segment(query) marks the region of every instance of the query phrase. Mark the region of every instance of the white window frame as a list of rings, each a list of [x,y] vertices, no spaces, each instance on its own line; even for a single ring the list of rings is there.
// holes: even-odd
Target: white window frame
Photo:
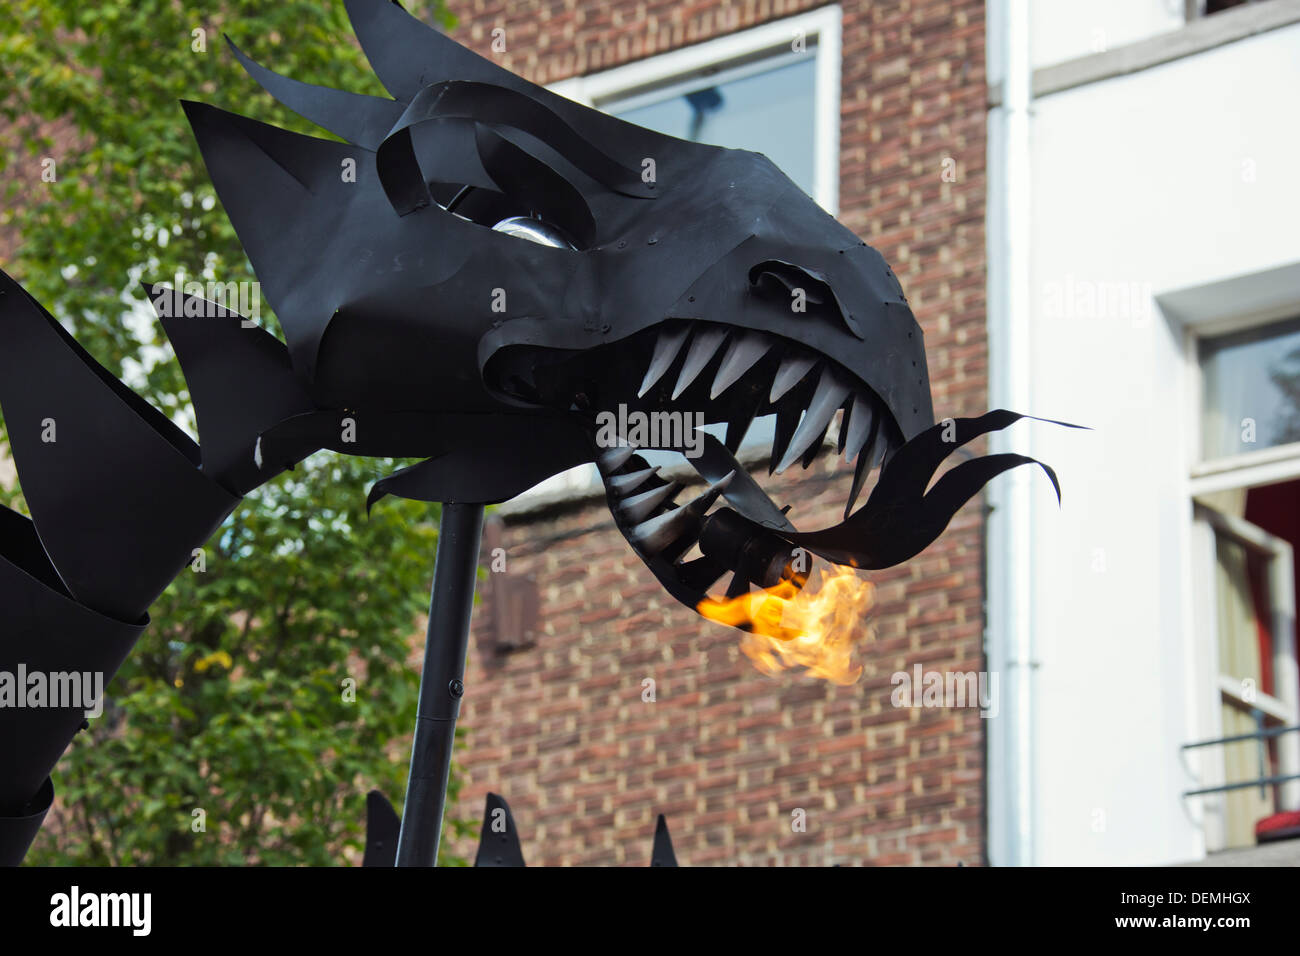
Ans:
[[[1253,705],[1274,720],[1295,723],[1300,715],[1300,701],[1294,628],[1295,614],[1289,545],[1242,520],[1217,512],[1210,503],[1198,500],[1222,491],[1244,489],[1300,478],[1300,442],[1214,459],[1203,458],[1202,423],[1203,383],[1199,346],[1203,339],[1252,329],[1300,315],[1300,262],[1156,296],[1174,334],[1182,336],[1186,387],[1184,409],[1188,426],[1186,486],[1190,499],[1187,541],[1192,545],[1191,564],[1193,641],[1187,667],[1194,680],[1190,706],[1202,740],[1222,737],[1221,702],[1243,705],[1236,682],[1225,681],[1219,670],[1216,600],[1214,588],[1215,534],[1227,534],[1269,559],[1274,634],[1273,665],[1278,697],[1259,693]],[[1198,787],[1224,784],[1222,748],[1212,747],[1190,760]],[[1218,795],[1203,796],[1199,816],[1208,850],[1221,849],[1224,831]],[[1300,734],[1277,737],[1279,763],[1285,774],[1300,771]],[[1300,792],[1295,782],[1281,786],[1279,809],[1295,809]]]
[[[624,98],[633,103],[633,97],[696,80],[703,76],[751,67],[755,73],[772,63],[766,54],[779,55],[783,47],[790,52],[796,38],[803,38],[810,56],[815,59],[814,171],[813,198],[832,215],[838,214],[841,104],[841,8],[831,5],[593,74],[566,79],[550,85],[549,89],[584,105],[602,108]]]
[[[1206,715],[1213,729],[1211,740],[1224,736],[1221,711],[1214,705],[1220,701],[1242,711],[1259,710],[1275,726],[1293,726],[1300,722],[1300,679],[1297,675],[1295,632],[1294,558],[1292,545],[1244,520],[1199,504],[1195,505],[1196,519],[1204,529],[1197,539],[1206,542],[1202,552],[1206,585],[1202,596],[1202,639],[1208,643],[1206,651],[1212,683]],[[1221,536],[1231,539],[1265,561],[1270,605],[1270,631],[1273,636],[1272,660],[1276,697],[1256,688],[1253,699],[1247,699],[1238,676],[1224,673],[1218,657],[1218,642],[1213,623],[1217,620],[1216,590],[1213,585],[1215,538]],[[1223,794],[1204,795],[1207,849],[1213,851],[1224,847]],[[1288,775],[1300,772],[1300,734],[1292,733],[1275,737],[1278,773]],[[1202,786],[1216,786],[1231,782],[1225,779],[1223,748],[1214,747],[1201,764]],[[1300,781],[1289,781],[1278,786],[1278,810],[1300,809]]]
[[[1300,478],[1300,443],[1292,443],[1215,459],[1204,459],[1201,426],[1203,387],[1199,350],[1201,339],[1252,329],[1300,315],[1300,261],[1250,274],[1157,295],[1159,307],[1183,341],[1183,355],[1188,385],[1184,410],[1190,424],[1187,465],[1192,497],[1236,488],[1251,487]]]

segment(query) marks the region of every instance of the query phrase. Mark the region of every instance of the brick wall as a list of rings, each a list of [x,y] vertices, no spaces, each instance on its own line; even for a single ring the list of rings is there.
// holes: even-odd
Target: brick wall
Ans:
[[[910,564],[871,576],[878,587],[862,681],[851,687],[760,675],[739,652],[737,632],[705,622],[667,597],[617,534],[602,501],[510,521],[504,531],[508,574],[535,574],[541,593],[541,630],[535,647],[502,655],[489,648],[486,608],[480,606],[462,716],[468,746],[459,756],[469,781],[456,815],[478,818],[487,790],[509,799],[530,861],[539,864],[647,864],[656,813],[667,814],[679,858],[684,864],[977,863],[983,859],[983,724],[975,710],[899,709],[890,706],[891,674],[921,664],[927,671],[982,669],[981,523],[978,498],[957,517],[942,540]],[[985,105],[983,0],[846,0],[843,7],[840,218],[891,262],[925,331],[937,415],[979,414],[987,408],[984,278]],[[505,27],[508,51],[495,57],[504,65],[540,83],[610,67],[818,6],[800,2],[632,2],[451,0],[458,39],[490,57],[491,30]],[[846,483],[821,462],[785,483],[794,521],[808,529],[837,521]],[[806,810],[807,832],[792,832],[791,813]],[[656,702],[642,702],[643,679],[656,680]],[[955,182],[944,181],[946,159],[954,160]],[[472,856],[477,838],[454,844]]]

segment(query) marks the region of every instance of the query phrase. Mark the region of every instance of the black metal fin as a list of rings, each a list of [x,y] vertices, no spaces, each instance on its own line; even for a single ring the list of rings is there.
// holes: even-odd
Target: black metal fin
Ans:
[[[321,274],[334,267],[320,260],[331,237],[358,228],[357,218],[377,196],[378,185],[372,162],[364,162],[356,146],[291,132],[204,104],[185,101],[183,105],[211,178],[227,214],[282,325],[296,370],[311,382],[321,339],[339,305],[341,292]],[[345,182],[342,173],[348,160],[355,164],[355,182]]]
[[[0,398],[18,476],[40,539],[68,592],[83,605],[121,621],[137,622],[156,597],[187,564],[234,507],[239,499],[201,471],[199,447],[179,428],[99,365],[18,283],[0,271]]]
[[[234,494],[242,495],[278,474],[289,462],[262,469],[255,459],[256,441],[261,432],[282,420],[315,410],[314,403],[294,374],[287,349],[273,335],[218,304],[159,284],[142,284],[174,349],[186,380],[198,422],[202,469]],[[240,386],[230,387],[236,375]]]
[[[526,865],[523,856],[515,822],[505,799],[494,793],[488,793],[486,801],[484,819],[479,846],[474,863],[474,867],[521,867]]]
[[[400,827],[400,819],[392,805],[380,790],[372,790],[367,794],[366,813],[366,842],[362,867],[391,867],[395,865]]]
[[[247,73],[268,93],[279,102],[304,118],[352,143],[371,151],[375,150],[400,117],[405,107],[396,101],[302,82],[279,74],[261,65],[245,54],[227,35],[226,42]]]
[[[659,814],[657,820],[653,841],[651,867],[677,867],[678,864],[664,814]]]
[[[596,148],[636,165],[646,156],[658,157],[661,177],[665,166],[716,152],[716,148],[671,137],[609,116],[531,83],[461,45],[388,0],[344,0],[354,33],[381,83],[398,102],[409,103],[427,86],[451,80],[495,85],[527,95],[576,130]]]

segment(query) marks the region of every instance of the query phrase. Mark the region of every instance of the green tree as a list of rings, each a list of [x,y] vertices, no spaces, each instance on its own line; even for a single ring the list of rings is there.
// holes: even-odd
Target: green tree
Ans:
[[[320,454],[252,494],[206,546],[202,569],[183,573],[152,609],[153,623],[109,690],[106,714],[78,738],[56,772],[61,806],[28,856],[34,863],[336,864],[363,842],[364,791],[373,786],[400,798],[419,681],[407,644],[424,604],[434,551],[436,508],[388,499],[366,518],[365,484],[401,463]],[[0,11],[0,61],[7,80],[0,107],[23,146],[0,159],[6,198],[0,223],[18,231],[22,244],[8,270],[57,315],[100,362],[194,433],[194,418],[180,369],[135,282],[187,277],[239,282],[255,278],[212,189],[178,101],[197,98],[300,131],[326,136],[263,95],[224,48],[223,30],[261,61],[297,78],[370,93],[383,93],[351,35],[341,0],[227,0],[197,8],[167,0],[9,0]],[[10,490],[8,504],[23,508],[20,492]],[[407,3],[425,17],[443,13]]]

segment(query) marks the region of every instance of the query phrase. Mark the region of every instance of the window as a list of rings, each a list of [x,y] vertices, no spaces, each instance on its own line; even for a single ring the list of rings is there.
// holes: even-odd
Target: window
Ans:
[[[674,84],[647,94],[612,103],[607,111],[624,119],[673,136],[709,144],[748,149],[765,154],[810,196],[815,192],[815,118],[813,108],[816,84],[815,49],[802,52],[781,52],[752,64]]]
[[[1300,734],[1279,732],[1300,722],[1300,681],[1296,668],[1295,631],[1296,570],[1293,555],[1300,546],[1300,323],[1293,310],[1275,310],[1246,320],[1206,323],[1189,333],[1189,351],[1199,378],[1197,449],[1191,475],[1197,547],[1197,647],[1202,660],[1201,711],[1210,734],[1184,751],[1197,754],[1194,771],[1199,783],[1191,792],[1200,805],[1209,850],[1254,845],[1256,824],[1281,811],[1300,809],[1300,783],[1290,778],[1300,773]],[[1265,784],[1233,786],[1263,779]]]
[[[1300,772],[1300,743],[1295,732],[1280,733],[1297,722],[1294,632],[1296,583],[1292,544],[1300,535],[1300,482],[1292,481],[1244,492],[1244,519],[1200,505],[1196,511],[1213,535],[1213,581],[1208,598],[1214,609],[1209,621],[1215,634],[1212,696],[1218,696],[1219,741],[1204,768],[1215,782],[1207,787],[1207,844],[1214,849],[1254,845],[1256,824],[1283,810],[1296,809],[1299,784],[1292,778]],[[1265,531],[1264,525],[1285,532],[1286,537]],[[1247,781],[1280,781],[1247,787]]]
[[[840,9],[832,5],[596,74],[565,80],[550,87],[556,92],[641,125],[682,138],[764,153],[833,215],[837,212],[840,105]]]
[[[1188,21],[1222,12],[1236,7],[1245,6],[1252,3],[1262,2],[1262,0],[1185,0],[1185,13]]]
[[[1300,442],[1300,317],[1228,335],[1201,338],[1199,347],[1202,382],[1202,458],[1217,459]]]

